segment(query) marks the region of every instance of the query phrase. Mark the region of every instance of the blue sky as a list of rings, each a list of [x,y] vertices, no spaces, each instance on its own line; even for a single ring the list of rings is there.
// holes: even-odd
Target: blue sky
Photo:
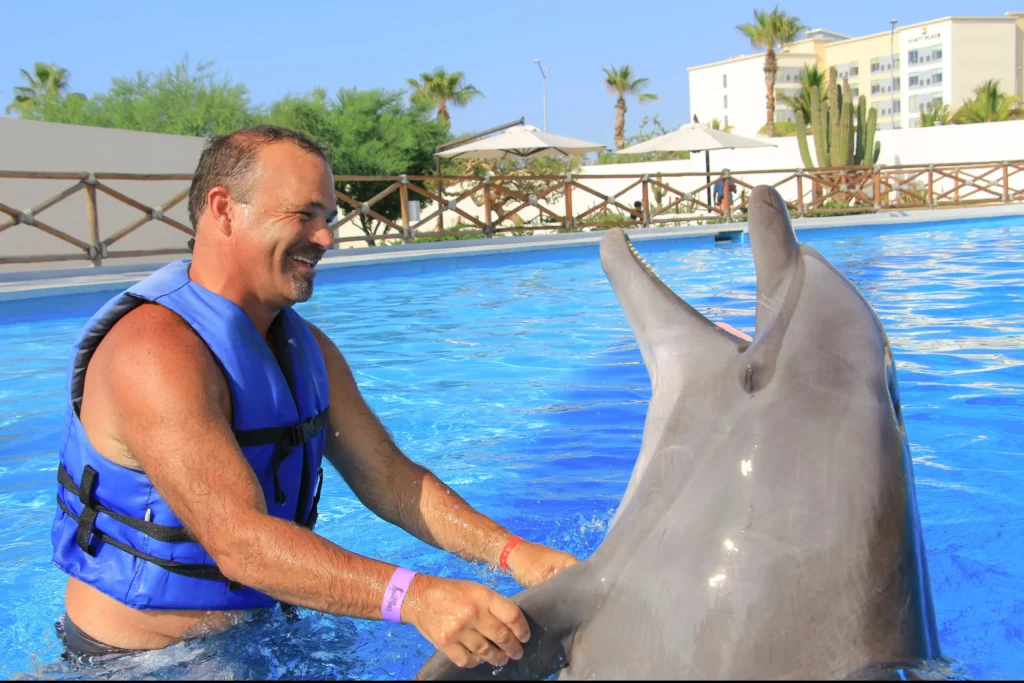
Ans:
[[[528,123],[542,127],[542,81],[534,57],[548,66],[548,130],[609,145],[613,144],[614,100],[603,88],[601,66],[629,63],[640,76],[647,76],[660,101],[644,105],[630,103],[626,133],[634,132],[642,116],[658,114],[667,127],[688,120],[687,67],[752,51],[734,26],[752,19],[753,8],[771,8],[774,3],[594,0],[573,2],[521,0],[514,2],[439,0],[435,2],[294,0],[287,2],[221,0],[154,2],[0,0],[3,44],[0,54],[0,100],[6,107],[19,80],[18,71],[37,61],[55,62],[70,70],[72,89],[90,94],[107,88],[112,76],[162,70],[188,55],[192,63],[214,60],[216,70],[248,85],[254,102],[267,103],[289,92],[298,94],[320,85],[332,93],[341,86],[404,88],[406,79],[437,66],[466,72],[467,79],[487,96],[453,112],[453,131],[479,130],[525,116]],[[779,5],[811,27],[832,29],[852,36],[887,31],[891,17],[907,24],[953,15],[1000,15],[1015,8],[1002,2],[935,0],[902,3],[862,0],[854,4],[793,0]]]

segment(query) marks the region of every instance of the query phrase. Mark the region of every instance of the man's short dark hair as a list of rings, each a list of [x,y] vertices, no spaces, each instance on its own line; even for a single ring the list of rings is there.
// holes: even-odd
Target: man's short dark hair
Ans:
[[[205,208],[209,191],[216,186],[225,186],[238,201],[248,201],[253,190],[259,150],[264,146],[278,142],[290,142],[326,161],[326,149],[311,138],[296,131],[274,125],[259,125],[211,138],[205,145],[192,180],[188,202],[189,217],[194,230],[197,226],[199,217]]]

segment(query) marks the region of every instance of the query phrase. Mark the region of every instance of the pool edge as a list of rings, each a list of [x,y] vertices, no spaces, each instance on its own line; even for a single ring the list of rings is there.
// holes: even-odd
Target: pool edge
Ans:
[[[318,267],[322,270],[370,266],[392,263],[560,249],[598,244],[605,231],[592,231],[482,240],[438,242],[381,247],[372,250],[352,249],[326,256]],[[173,259],[148,263],[103,265],[99,273],[77,268],[0,273],[0,302],[54,297],[74,294],[124,290]],[[959,222],[1024,216],[1024,205],[1002,205],[970,209],[943,209],[881,212],[876,214],[792,219],[797,232],[837,229],[871,229],[883,226],[916,227],[936,227]],[[679,227],[628,228],[627,232],[634,242],[661,240],[731,241],[737,238],[744,242],[749,225],[745,222]]]

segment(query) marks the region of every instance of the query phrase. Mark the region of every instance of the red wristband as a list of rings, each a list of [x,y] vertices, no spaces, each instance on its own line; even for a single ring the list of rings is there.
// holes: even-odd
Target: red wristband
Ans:
[[[514,535],[506,544],[501,552],[499,562],[500,569],[506,572],[508,571],[506,563],[509,554],[516,545],[524,540],[520,537]]]

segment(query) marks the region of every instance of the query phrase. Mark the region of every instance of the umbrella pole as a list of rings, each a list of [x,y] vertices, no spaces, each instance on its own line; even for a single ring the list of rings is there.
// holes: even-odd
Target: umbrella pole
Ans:
[[[708,186],[706,189],[707,195],[707,203],[710,208],[711,202],[710,173],[710,160],[709,151],[705,149],[706,173],[706,182]]]

